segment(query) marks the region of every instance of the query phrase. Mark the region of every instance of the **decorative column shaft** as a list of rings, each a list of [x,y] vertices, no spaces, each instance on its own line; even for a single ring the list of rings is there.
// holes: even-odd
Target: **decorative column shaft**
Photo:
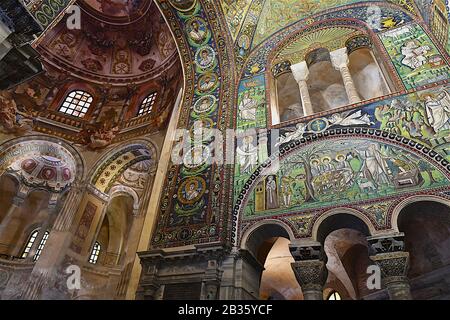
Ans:
[[[340,71],[344,84],[345,88],[350,104],[353,104],[361,101],[361,100],[358,94],[352,78],[348,66],[349,60],[346,47],[330,52],[330,56],[332,64],[336,69]]]
[[[409,253],[404,251],[404,246],[403,235],[394,235],[396,236],[381,238],[368,238],[371,250],[376,253],[369,258],[379,266],[381,273],[382,286],[387,289],[391,301],[392,300],[412,300],[409,281],[407,275],[409,267]]]
[[[321,250],[321,246],[298,247],[290,244],[290,250],[295,260],[291,265],[297,280],[302,290],[304,296],[304,300],[323,300],[323,288],[327,279],[328,273],[326,266],[326,263],[323,252]]]
[[[14,215],[15,210],[19,208],[24,202],[24,197],[19,195],[15,195],[12,201],[12,203],[7,212],[3,220],[1,221],[0,226],[0,235],[1,233],[1,232],[5,227],[12,219]]]
[[[292,72],[295,79],[298,84],[300,93],[304,116],[312,115],[314,113],[310,96],[307,84],[307,80],[309,75],[309,70],[305,60],[290,67]]]
[[[50,223],[52,219],[52,215],[55,208],[51,208],[50,210],[50,214],[42,224],[40,228],[37,236],[31,248],[26,257],[26,261],[32,262],[37,252],[38,248],[42,241],[45,235],[46,231],[50,231]]]
[[[8,231],[10,231],[10,228],[8,228],[15,215],[17,210],[21,207],[25,200],[26,194],[20,193],[20,192],[15,196],[14,197],[12,203],[5,216],[1,222],[0,227],[0,247],[2,247],[8,251],[11,246],[9,243],[8,235]],[[2,252],[3,250],[4,249],[0,249]]]
[[[78,209],[84,189],[79,183],[71,185],[71,186],[68,194],[66,198],[59,214],[56,219],[54,224],[53,229],[59,231],[68,231],[72,225],[73,219]]]

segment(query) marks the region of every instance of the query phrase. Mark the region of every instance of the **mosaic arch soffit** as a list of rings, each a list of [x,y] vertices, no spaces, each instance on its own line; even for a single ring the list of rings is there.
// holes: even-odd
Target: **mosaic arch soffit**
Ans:
[[[100,160],[91,179],[91,184],[99,191],[103,193],[108,193],[116,180],[123,172],[133,165],[146,160],[154,160],[156,157],[156,150],[152,144],[142,144],[136,143],[119,149],[115,148],[113,153],[109,153]]]

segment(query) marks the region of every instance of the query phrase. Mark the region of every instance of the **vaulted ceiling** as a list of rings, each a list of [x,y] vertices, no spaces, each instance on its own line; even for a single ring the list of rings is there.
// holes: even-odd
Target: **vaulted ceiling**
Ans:
[[[66,19],[62,19],[59,23],[44,36],[37,49],[48,63],[65,69],[84,79],[96,82],[108,82],[122,84],[129,82],[139,83],[155,78],[179,60],[175,44],[167,26],[155,3],[149,0],[135,0],[131,1],[115,0],[81,0],[77,2],[81,8],[81,30],[68,30],[66,23]]]

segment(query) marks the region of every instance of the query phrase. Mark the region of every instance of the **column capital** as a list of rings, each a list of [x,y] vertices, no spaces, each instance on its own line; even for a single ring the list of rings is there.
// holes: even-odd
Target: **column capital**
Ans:
[[[301,261],[296,261],[290,264],[293,270],[297,280],[301,287],[303,292],[305,293],[308,291],[316,291],[322,293],[324,284],[325,284],[328,274],[325,261],[320,260],[305,260]]]
[[[330,57],[333,67],[334,67],[338,70],[348,66],[349,60],[346,47],[345,47],[330,52]]]
[[[291,253],[294,258],[295,262],[291,263],[291,266],[294,272],[296,278],[303,291],[305,301],[306,300],[323,300],[323,287],[327,279],[328,273],[326,266],[326,256],[321,245],[319,244],[302,245],[292,244],[289,247]]]
[[[299,82],[305,81],[307,80],[309,75],[309,70],[306,61],[303,61],[301,62],[290,66],[292,73],[296,81]]]
[[[390,282],[401,280],[402,281],[406,279],[409,266],[409,252],[400,251],[396,252],[381,253],[370,257],[380,268],[382,277],[386,284]]]
[[[379,236],[367,237],[367,242],[368,240],[370,254],[373,255],[390,252],[404,251],[405,247],[404,238],[404,233],[395,233],[397,234],[383,235]]]
[[[368,238],[371,254],[370,258],[380,268],[382,284],[387,290],[392,301],[393,300],[411,300],[411,295],[409,281],[407,276],[409,268],[409,253],[404,251],[405,247],[404,242],[404,234],[402,233],[384,236],[372,237]]]

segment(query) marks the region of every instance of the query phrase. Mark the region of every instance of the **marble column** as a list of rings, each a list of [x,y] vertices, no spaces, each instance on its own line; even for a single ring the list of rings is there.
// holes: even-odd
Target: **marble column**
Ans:
[[[74,183],[70,188],[70,189],[58,216],[57,217],[53,226],[53,229],[57,231],[68,231],[72,224],[75,215],[77,211],[80,204],[83,193],[85,189],[81,183]]]
[[[25,197],[24,195],[17,195],[13,197],[12,203],[7,212],[5,216],[2,220],[0,224],[0,234],[1,232],[1,231],[12,219],[14,215],[15,210],[17,209],[24,203]]]
[[[321,245],[303,247],[290,244],[289,248],[295,261],[291,265],[297,280],[302,290],[304,296],[304,300],[323,300],[323,288],[327,279],[328,273],[326,266],[325,255],[321,249]]]
[[[79,208],[85,187],[81,182],[76,182],[70,188],[69,193],[65,199],[61,209],[59,210],[52,226],[48,224],[41,227],[42,231],[44,226],[50,233],[49,237],[38,261],[37,260],[32,272],[25,286],[25,289],[21,296],[21,299],[30,300],[41,298],[46,298],[41,296],[43,288],[58,285],[64,288],[64,284],[58,283],[58,272],[61,277],[61,267],[66,256],[66,253],[72,239],[72,234],[70,231],[75,216]],[[34,253],[30,252],[28,257],[34,257]],[[56,202],[53,202],[52,205],[56,206]],[[36,239],[37,244],[41,242]],[[53,221],[53,219],[48,219],[48,221]],[[65,279],[65,273],[62,277]],[[46,232],[39,233],[42,235]]]
[[[307,80],[309,75],[309,70],[305,60],[301,62],[290,66],[293,75],[299,87],[304,116],[312,115],[314,113],[310,96],[307,84]]]
[[[23,193],[19,193],[13,198],[12,203],[7,212],[5,216],[2,220],[0,226],[0,253],[5,251],[4,249],[8,250],[15,245],[13,243],[11,246],[9,239],[8,240],[9,235],[8,231],[12,231],[8,227],[13,219],[17,211],[23,204],[27,195]]]
[[[387,290],[391,300],[412,300],[409,281],[407,274],[409,263],[409,252],[391,252],[389,253],[377,254],[376,256],[372,256],[371,259],[381,268],[382,284]]]
[[[381,274],[381,286],[387,290],[391,300],[412,300],[409,281],[407,275],[409,267],[409,253],[404,251],[404,246],[403,235],[394,235],[396,236],[372,238],[374,237],[367,238],[370,245],[371,254],[370,259],[380,268]]]
[[[351,75],[348,67],[349,59],[347,52],[347,48],[346,47],[330,52],[330,56],[332,64],[334,68],[340,71],[348,98],[350,105],[361,101],[355,86]]]
[[[35,261],[35,259],[34,258],[37,252],[38,248],[42,241],[45,235],[45,232],[48,231],[50,232],[52,217],[55,213],[56,206],[55,205],[51,205],[48,209],[49,214],[40,227],[38,234],[31,248],[26,257],[26,261],[31,262]]]

